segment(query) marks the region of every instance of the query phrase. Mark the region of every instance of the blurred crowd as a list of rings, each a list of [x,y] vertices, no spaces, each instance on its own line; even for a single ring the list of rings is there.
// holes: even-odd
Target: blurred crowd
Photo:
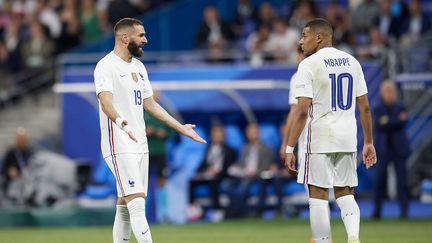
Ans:
[[[203,20],[196,32],[195,41],[196,48],[209,50],[207,60],[211,62],[232,61],[239,52],[246,55],[252,65],[258,66],[267,61],[282,63],[295,64],[296,49],[301,35],[301,29],[307,21],[317,17],[327,18],[334,27],[334,45],[361,58],[384,58],[388,47],[403,46],[411,46],[431,31],[430,15],[424,13],[421,0],[408,0],[404,1],[390,0],[369,0],[347,1],[340,5],[338,1],[320,1],[320,6],[313,0],[287,1],[278,6],[265,2],[257,6],[250,0],[238,0],[232,21],[222,19],[216,6],[206,6],[203,12]],[[24,69],[30,73],[50,66],[58,54],[84,43],[95,42],[112,30],[113,24],[123,17],[137,16],[174,0],[4,0],[0,0],[0,105],[17,87],[17,79],[21,79],[17,73]]]
[[[281,212],[283,208],[283,199],[286,195],[286,184],[295,184],[295,178],[290,175],[283,167],[280,159],[275,156],[278,144],[272,144],[265,141],[262,136],[263,129],[261,124],[251,123],[246,126],[244,131],[246,139],[245,145],[237,149],[232,147],[228,144],[233,137],[227,138],[224,125],[220,124],[214,124],[210,130],[210,143],[206,150],[203,161],[201,163],[190,183],[189,196],[190,207],[201,207],[206,210],[211,208],[216,214],[220,213],[229,217],[243,217],[249,215],[259,216],[263,215],[266,210],[271,209]],[[204,187],[208,187],[209,196],[200,192]],[[208,197],[212,199],[207,203],[201,199]],[[274,199],[269,205],[268,201],[272,194]],[[252,197],[255,197],[254,202],[250,203]],[[285,130],[281,127],[280,132]],[[195,220],[193,217],[189,220]]]
[[[381,58],[386,47],[400,44],[405,46],[414,44],[431,30],[431,19],[423,12],[421,0],[396,1],[392,0],[369,0],[357,1],[349,6],[340,5],[337,1],[330,1],[324,8],[320,8],[313,0],[288,1],[281,7],[276,8],[267,1],[256,7],[251,0],[239,0],[236,9],[234,21],[228,22],[220,17],[218,8],[214,6],[207,6],[204,10],[202,23],[197,32],[196,39],[196,48],[208,48],[210,55],[210,61],[225,61],[227,51],[236,48],[245,49],[249,54],[252,65],[261,65],[263,61],[270,60],[285,63],[295,63],[295,55],[302,28],[309,20],[319,17],[327,19],[332,25],[334,29],[334,45],[361,58]]]
[[[170,1],[170,0],[76,0],[0,0],[0,101],[7,98],[11,91],[16,88],[17,74],[21,71],[37,70],[49,68],[53,61],[53,57],[81,44],[97,41],[106,33],[111,32],[114,24],[121,18],[135,16],[143,13]]]

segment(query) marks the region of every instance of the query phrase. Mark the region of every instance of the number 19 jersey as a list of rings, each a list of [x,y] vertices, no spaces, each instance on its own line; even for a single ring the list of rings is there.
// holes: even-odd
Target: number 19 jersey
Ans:
[[[138,141],[137,143],[130,139],[127,133],[125,132],[106,116],[99,103],[99,115],[101,134],[101,145],[102,153],[104,158],[118,154],[125,153],[147,153],[148,149],[143,112],[143,105],[144,99],[151,97],[153,93],[145,66],[137,59],[133,58],[130,63],[126,62],[112,51],[97,63],[94,73],[94,80],[96,88],[96,94],[106,91],[112,93],[113,97],[112,103],[116,110],[123,119],[127,120],[128,124]]]
[[[303,142],[307,153],[324,153],[347,152],[353,152],[357,151],[357,127],[355,114],[356,104],[356,98],[367,94],[367,88],[362,69],[359,62],[352,56],[333,47],[321,49],[305,59],[300,63],[297,74],[297,84],[295,88],[296,97],[307,97],[312,99],[312,103],[309,109],[306,127],[306,138]]]

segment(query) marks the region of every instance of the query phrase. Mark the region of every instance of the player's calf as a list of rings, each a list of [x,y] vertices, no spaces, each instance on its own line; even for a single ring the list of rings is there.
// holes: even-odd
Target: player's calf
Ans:
[[[152,243],[152,239],[150,230],[145,214],[145,201],[144,197],[133,197],[133,200],[128,200],[127,207],[129,212],[132,230],[133,231],[138,243]]]

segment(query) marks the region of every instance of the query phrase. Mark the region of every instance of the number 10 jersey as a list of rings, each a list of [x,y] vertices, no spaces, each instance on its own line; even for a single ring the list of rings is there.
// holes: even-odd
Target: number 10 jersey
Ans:
[[[352,56],[333,47],[321,49],[305,59],[300,63],[297,73],[297,83],[295,87],[296,98],[305,97],[312,99],[312,103],[309,109],[307,121],[305,129],[306,133],[305,141],[301,141],[306,149],[306,153],[324,153],[347,152],[353,152],[357,151],[357,127],[355,114],[356,104],[356,98],[367,94],[367,88],[362,69],[359,62]]]

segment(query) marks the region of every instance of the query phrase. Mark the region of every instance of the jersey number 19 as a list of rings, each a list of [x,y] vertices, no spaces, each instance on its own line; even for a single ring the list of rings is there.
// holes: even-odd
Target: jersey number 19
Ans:
[[[135,101],[135,105],[141,105],[142,103],[142,98],[141,91],[139,90],[134,90]]]
[[[340,110],[348,110],[350,109],[352,105],[353,85],[353,78],[351,74],[347,73],[342,73],[338,75],[334,73],[329,74],[329,76],[331,80],[331,107],[332,111],[336,111],[338,106]],[[348,94],[347,95],[346,104],[344,101],[344,93]],[[347,92],[344,92],[344,89],[347,89]],[[345,79],[347,82],[343,83]]]

